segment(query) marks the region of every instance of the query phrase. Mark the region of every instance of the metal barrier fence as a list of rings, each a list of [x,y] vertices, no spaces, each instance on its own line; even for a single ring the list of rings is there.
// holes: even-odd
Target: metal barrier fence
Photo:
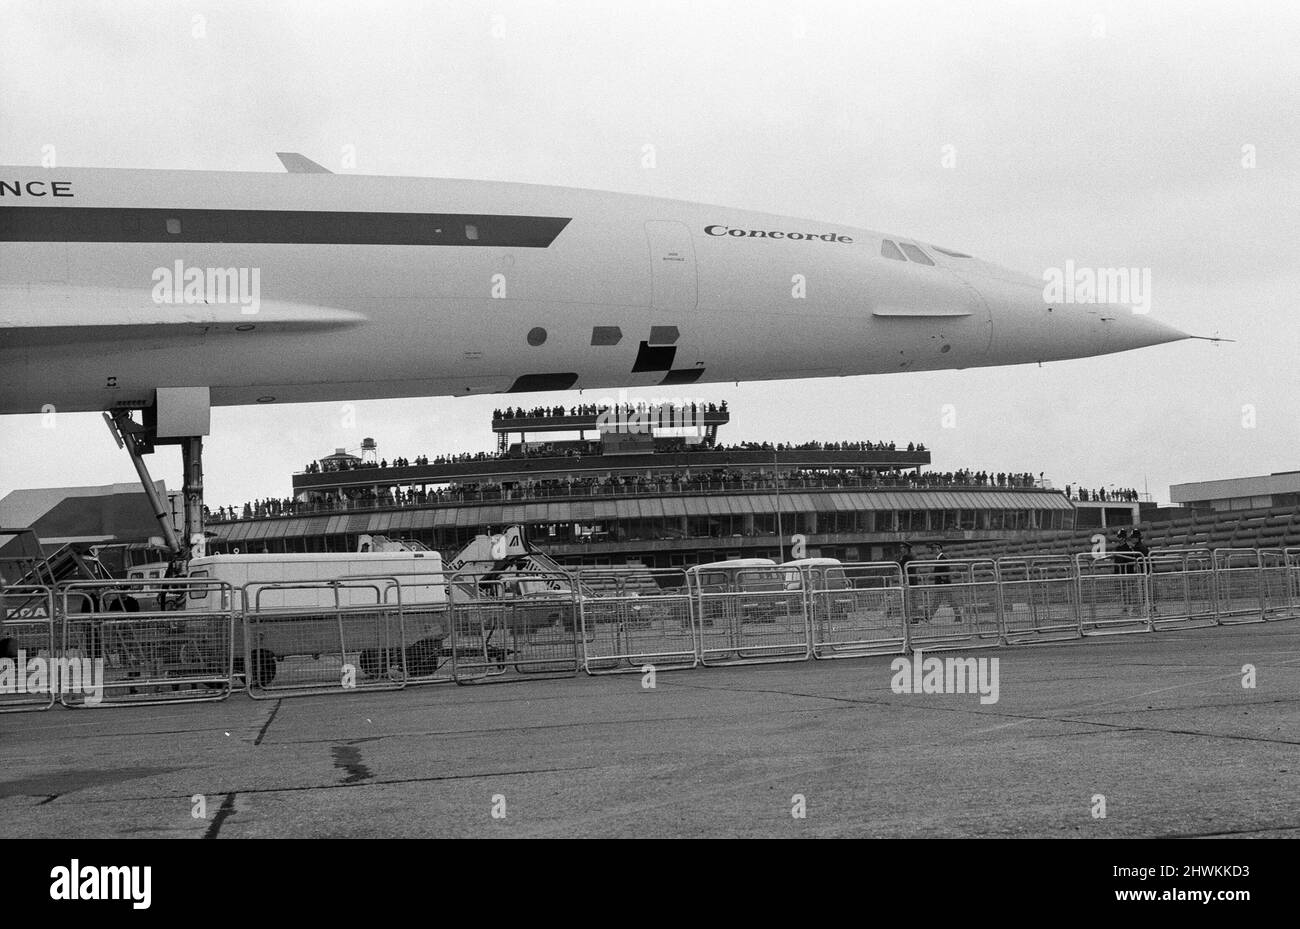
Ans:
[[[1002,607],[996,563],[992,559],[944,560],[909,561],[906,569],[907,641],[909,646],[928,649],[986,647],[998,645],[1002,640]]]
[[[1287,618],[1293,613],[1296,604],[1292,597],[1292,585],[1289,565],[1286,553],[1280,549],[1263,549],[1259,551],[1260,562],[1262,613],[1266,620],[1275,620]]]
[[[1220,548],[1114,552],[1056,557],[912,561],[904,572],[896,563],[837,563],[697,569],[603,568],[574,571],[490,569],[353,577],[293,583],[250,583],[239,589],[212,579],[88,581],[0,589],[0,712],[43,710],[60,701],[64,706],[125,705],[220,700],[242,685],[255,697],[395,689],[430,682],[477,683],[560,675],[635,672],[647,665],[667,669],[895,654],[911,650],[1050,643],[1097,635],[1300,618],[1300,550]]]
[[[1156,549],[1146,559],[1139,559],[1138,566],[1146,576],[1146,598],[1150,623],[1154,629],[1215,625],[1219,622],[1216,608],[1213,554],[1207,549]]]
[[[69,707],[140,705],[214,701],[226,698],[233,690],[234,615],[231,585],[212,579],[154,579],[121,581],[83,581],[60,584],[57,589],[57,608],[62,618],[62,635],[58,657],[70,679],[59,695],[59,703]],[[204,608],[186,609],[191,597],[205,602]]]
[[[1290,611],[1287,618],[1300,618],[1300,547],[1291,547],[1283,550],[1284,561],[1287,567],[1288,589],[1288,594],[1290,606]]]
[[[480,566],[452,574],[450,584],[451,642],[455,682],[462,684],[509,680],[540,676],[567,676],[577,674],[581,663],[578,644],[582,631],[574,576],[567,571],[491,571]]]
[[[55,630],[55,605],[52,589],[45,585],[26,585],[0,588],[0,661],[12,661],[12,671],[7,676],[0,672],[0,713],[48,710],[56,703],[58,686],[51,686],[50,663],[58,658]]]
[[[249,695],[257,699],[354,691],[396,690],[405,687],[407,674],[404,618],[400,583],[392,576],[357,576],[311,582],[247,583],[241,589],[244,612],[241,670],[246,679]]]
[[[1265,596],[1262,551],[1257,549],[1229,548],[1218,548],[1213,551],[1217,595],[1216,610],[1220,624],[1265,621]]]
[[[1149,616],[1145,574],[1139,568],[1137,553],[1102,551],[1075,555],[1081,631],[1086,636],[1155,631]]]
[[[772,566],[707,572],[688,572],[696,601],[700,664],[711,666],[796,661],[805,660],[812,655],[806,600],[801,586],[787,587],[787,576],[792,569]]]
[[[381,577],[397,581],[397,588],[385,590],[386,601],[400,600],[402,613],[401,642],[393,647],[381,647],[378,643],[362,648],[358,655],[358,666],[368,679],[403,679],[407,685],[454,682],[454,652],[450,644],[452,623],[448,591],[452,575],[441,570],[431,571],[414,570],[407,572],[388,572]],[[345,576],[339,580],[364,580],[359,576]]]
[[[1075,580],[1074,565],[1068,556],[1031,556],[1020,558],[1006,558],[998,560],[1004,641],[1009,644],[1058,642],[1082,637],[1083,631],[1080,623],[1079,590]]]
[[[647,664],[658,669],[682,669],[695,667],[699,662],[695,607],[685,570],[630,567],[625,569],[584,569],[575,573],[579,598],[583,668],[589,674],[638,672]]]
[[[907,645],[906,600],[901,567],[894,562],[872,563],[809,566],[800,571],[799,582],[806,591],[814,658],[827,659],[902,653]]]

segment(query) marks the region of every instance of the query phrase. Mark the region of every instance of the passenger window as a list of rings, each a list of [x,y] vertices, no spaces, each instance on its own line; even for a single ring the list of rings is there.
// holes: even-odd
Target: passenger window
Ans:
[[[881,253],[883,257],[902,261],[906,260],[904,256],[893,241],[887,240],[882,240]]]
[[[935,262],[918,247],[909,243],[901,243],[901,247],[909,259],[915,262],[925,265],[934,266]]]

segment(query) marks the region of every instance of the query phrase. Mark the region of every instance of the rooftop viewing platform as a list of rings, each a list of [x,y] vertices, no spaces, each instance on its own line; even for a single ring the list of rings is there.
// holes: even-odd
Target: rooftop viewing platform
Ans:
[[[517,434],[523,447],[529,448],[528,434],[577,433],[580,441],[586,441],[587,433],[595,431],[602,453],[613,454],[653,451],[665,433],[673,432],[689,443],[715,444],[719,427],[731,420],[724,400],[721,404],[707,402],[659,403],[579,404],[567,407],[562,405],[525,408],[510,407],[493,410],[492,430],[497,434],[499,452],[505,452],[510,446],[510,436]]]
[[[658,431],[664,429],[685,429],[725,425],[731,421],[727,405],[724,401],[720,404],[707,403],[675,404],[619,404],[614,406],[590,404],[572,406],[538,407],[527,409],[510,407],[494,410],[492,428],[495,433],[581,431],[613,431],[618,429],[644,431]]]
[[[1008,494],[1006,506],[1035,505],[1070,508],[1063,495],[1030,473],[876,471],[867,469],[834,473],[731,468],[702,473],[686,470],[656,475],[586,475],[526,480],[505,485],[495,481],[426,489],[404,489],[383,483],[376,491],[373,479],[344,492],[334,488],[308,493],[297,499],[254,501],[240,507],[218,507],[209,517],[212,522],[386,509],[434,508],[510,502],[585,501],[615,498],[702,497],[753,493],[776,495],[806,492],[857,491],[895,492],[874,502],[882,509],[943,507],[988,507],[997,498],[986,494]],[[944,499],[930,499],[930,494],[907,495],[919,491],[947,491]],[[1036,494],[1039,503],[1031,503],[1023,494]],[[960,493],[979,493],[979,497],[963,498]]]
[[[810,442],[797,445],[754,443],[727,445],[689,444],[680,439],[659,439],[652,450],[603,454],[599,443],[547,443],[532,447],[517,447],[501,452],[371,461],[339,451],[309,465],[307,469],[292,476],[295,497],[303,492],[394,485],[423,486],[474,481],[514,481],[590,473],[679,472],[688,469],[710,470],[742,467],[790,470],[850,470],[868,468],[883,470],[917,470],[931,463],[930,452],[916,443],[900,449],[893,443],[851,442]]]

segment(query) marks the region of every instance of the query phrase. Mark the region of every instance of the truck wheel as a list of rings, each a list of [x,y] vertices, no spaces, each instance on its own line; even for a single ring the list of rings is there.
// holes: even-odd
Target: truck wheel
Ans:
[[[268,649],[254,649],[251,654],[252,666],[252,678],[249,683],[259,686],[267,686],[276,678],[277,670],[274,654]]]
[[[439,666],[439,660],[441,656],[441,640],[427,638],[418,641],[406,649],[406,663],[408,673],[413,676],[423,676],[435,673]]]
[[[381,673],[383,669],[380,658],[380,651],[376,649],[365,649],[360,653],[358,661],[359,665],[364,673],[371,677],[378,677]]]

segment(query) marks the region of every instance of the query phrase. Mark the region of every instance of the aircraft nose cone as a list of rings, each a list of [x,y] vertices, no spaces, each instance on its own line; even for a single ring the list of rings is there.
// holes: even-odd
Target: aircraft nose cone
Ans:
[[[1114,312],[1103,317],[1106,324],[1112,329],[1107,338],[1107,351],[1121,351],[1171,342],[1191,338],[1188,334],[1168,324],[1155,319],[1146,314],[1134,312],[1130,309],[1117,307]]]

